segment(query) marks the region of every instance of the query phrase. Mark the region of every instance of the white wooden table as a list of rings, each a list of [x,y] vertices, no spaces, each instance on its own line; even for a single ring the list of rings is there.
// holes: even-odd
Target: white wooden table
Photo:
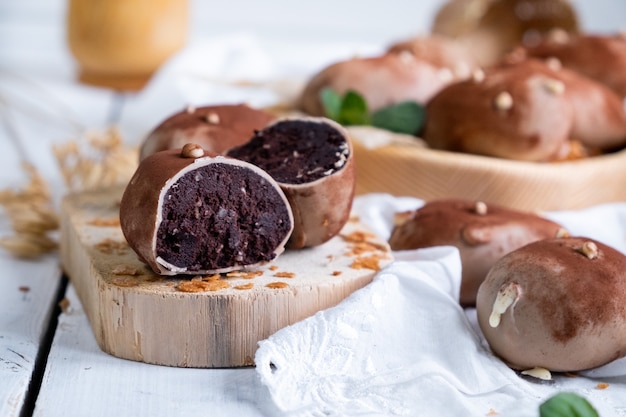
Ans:
[[[280,415],[252,368],[232,369],[183,369],[155,366],[123,360],[105,354],[98,347],[79,300],[60,269],[57,254],[51,254],[35,261],[19,260],[0,250],[0,416],[80,416],[209,415],[266,416]],[[67,120],[71,120],[85,127],[104,127],[117,100],[114,92],[76,85],[74,64],[64,42],[65,1],[61,0],[4,0],[0,5],[0,114],[11,114],[9,122],[0,124],[0,188],[23,186],[27,179],[20,165],[24,158],[38,167],[51,185],[57,202],[63,192],[62,180],[50,151],[52,144],[62,142],[75,134]],[[397,0],[392,2],[320,0],[299,6],[288,0],[264,2],[237,0],[220,4],[219,13],[215,13],[216,2],[192,2],[191,41],[230,32],[255,29],[268,36],[282,37],[289,32],[294,42],[312,45],[322,40],[334,39],[385,43],[404,36],[427,31],[432,12],[441,1],[416,2]],[[576,1],[585,14],[585,24],[592,29],[614,29],[625,23],[626,7],[622,0],[602,0],[591,5]],[[0,210],[0,237],[10,233],[9,218]],[[142,126],[128,119],[127,131],[138,141]],[[62,311],[58,305],[64,298],[70,306]],[[356,12],[357,18],[346,18]]]

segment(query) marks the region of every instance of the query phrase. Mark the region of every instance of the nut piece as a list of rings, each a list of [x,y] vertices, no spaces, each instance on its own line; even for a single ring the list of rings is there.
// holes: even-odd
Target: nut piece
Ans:
[[[551,42],[560,44],[564,44],[569,42],[570,40],[570,36],[568,32],[564,30],[559,28],[555,28],[550,31],[547,36],[547,39]]]
[[[206,121],[211,124],[219,124],[220,122],[220,118],[218,114],[213,112],[206,114]]]
[[[525,370],[523,370],[520,374],[529,376],[543,380],[550,380],[552,379],[551,372],[547,369],[539,367],[536,367],[531,369]]]
[[[482,216],[487,214],[488,210],[486,203],[482,201],[477,201],[475,205],[475,213]]]
[[[597,258],[598,254],[598,248],[596,244],[591,241],[587,241],[582,244],[581,252],[590,259],[594,259]]]
[[[544,83],[543,85],[547,92],[558,95],[562,94],[565,90],[565,86],[563,82],[555,79],[547,79]]]
[[[570,235],[568,231],[564,228],[563,229],[562,227],[558,229],[555,236],[557,238],[563,238],[570,237]]]
[[[545,61],[546,65],[552,70],[554,71],[558,71],[562,69],[562,65],[561,60],[556,57],[548,57]]]
[[[489,325],[494,328],[497,328],[500,323],[502,314],[519,299],[520,290],[518,284],[514,282],[510,282],[499,290],[493,305],[491,314],[489,318]]]
[[[398,56],[403,64],[408,65],[414,61],[415,59],[414,55],[410,52],[405,50],[399,53]]]
[[[202,147],[200,145],[192,143],[188,143],[183,146],[183,147],[181,151],[181,157],[186,158],[199,158],[204,156],[204,151]]]
[[[476,83],[481,83],[485,78],[485,72],[481,68],[477,68],[472,74],[472,80]]]
[[[498,110],[508,110],[512,108],[513,104],[513,98],[509,92],[503,91],[497,95],[494,102],[495,106]]]
[[[446,67],[441,69],[437,72],[437,75],[442,82],[448,83],[453,81],[455,77],[453,71],[450,69]]]

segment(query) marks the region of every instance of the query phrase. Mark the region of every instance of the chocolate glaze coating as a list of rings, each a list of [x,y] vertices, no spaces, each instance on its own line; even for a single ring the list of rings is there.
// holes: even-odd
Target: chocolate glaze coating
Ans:
[[[264,111],[252,108],[244,104],[224,105],[206,106],[195,108],[191,107],[172,115],[160,123],[146,138],[140,148],[140,161],[158,151],[181,148],[187,143],[196,143],[211,153],[222,154],[228,149],[246,142],[253,136],[255,130],[261,129],[276,118],[272,115]]]
[[[388,47],[388,52],[397,53],[409,52],[417,59],[422,60],[429,63],[435,67],[443,69],[446,68],[450,70],[453,79],[464,79],[470,77],[472,73],[478,66],[474,57],[466,47],[458,42],[448,37],[431,34],[427,36],[419,36],[394,43]]]
[[[230,150],[228,156],[253,163],[266,171],[277,180],[288,199],[294,215],[294,230],[286,247],[294,249],[319,245],[327,241],[338,233],[349,219],[355,188],[355,170],[352,145],[347,132],[342,126],[326,118],[303,117],[305,118],[280,119],[259,132],[246,144]]]
[[[623,276],[626,269],[626,256],[611,247],[584,237],[573,237],[539,241],[523,247],[503,257],[494,266],[478,291],[477,306],[478,322],[493,352],[515,369],[545,368],[552,371],[576,371],[600,366],[626,355],[626,281]],[[499,323],[489,321],[497,295],[511,291],[510,304],[499,317]],[[587,256],[582,249],[584,242],[593,242],[597,249],[596,257]]]
[[[142,161],[123,194],[120,209],[120,219],[122,230],[129,244],[143,262],[147,263],[156,273],[164,275],[217,273],[235,270],[269,261],[282,252],[293,228],[293,216],[286,198],[278,185],[268,174],[252,164],[206,153],[199,148],[200,155],[182,157],[180,149],[163,151],[153,154]]]
[[[390,247],[394,250],[405,250],[444,245],[451,245],[459,248],[462,264],[462,278],[460,294],[460,303],[465,306],[474,306],[479,287],[496,261],[506,254],[529,243],[537,240],[555,237],[561,228],[559,224],[533,214],[510,209],[496,205],[457,199],[442,199],[428,202],[418,210],[399,214],[398,218],[401,222],[395,226],[389,240]],[[485,214],[480,214],[480,205],[487,208]]]
[[[361,58],[355,58],[335,63],[325,68],[311,78],[305,87],[300,97],[298,107],[308,114],[315,116],[326,116],[319,96],[322,89],[328,87],[343,95],[349,90],[354,90],[364,97],[370,111],[374,111],[386,106],[403,101],[414,101],[420,103],[424,103],[443,87],[456,79],[454,73],[448,68],[441,68],[425,60],[414,57],[410,52],[405,53],[388,53],[380,56]]]
[[[581,34],[568,36],[546,36],[539,45],[525,47],[528,56],[539,58],[549,58],[553,57],[559,59],[563,66],[586,76],[606,85],[622,97],[626,97],[626,35],[622,34],[610,36],[604,35]]]
[[[508,0],[504,1],[482,0],[448,0],[436,13],[433,23],[432,32],[438,34],[451,37],[467,45],[483,66],[492,65],[501,59],[503,55],[521,43],[535,42],[538,38],[556,28],[566,33],[576,33],[580,30],[576,11],[569,0]]]
[[[429,102],[426,109],[428,116],[423,136],[431,148],[528,161],[553,161],[571,158],[576,143],[583,144],[583,156],[621,147],[626,143],[626,113],[618,96],[606,87],[592,80],[565,69],[556,69],[541,61],[511,55],[507,61],[486,71],[484,77],[458,82],[443,89]]]

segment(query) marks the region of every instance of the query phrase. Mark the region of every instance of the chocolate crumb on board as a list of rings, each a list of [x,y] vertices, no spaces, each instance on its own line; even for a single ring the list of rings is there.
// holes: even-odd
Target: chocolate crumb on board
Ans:
[[[338,276],[342,274],[342,271],[341,271],[336,270],[332,272],[333,277],[334,276]]]
[[[21,286],[17,288],[20,290],[18,291],[25,293],[26,293],[30,291],[30,287],[28,286]]]

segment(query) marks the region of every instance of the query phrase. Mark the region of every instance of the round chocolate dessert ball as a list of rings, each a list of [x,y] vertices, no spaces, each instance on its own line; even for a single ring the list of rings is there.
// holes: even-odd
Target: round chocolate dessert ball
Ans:
[[[191,106],[184,110],[170,116],[157,126],[146,138],[140,148],[140,161],[158,151],[181,148],[187,143],[196,143],[208,151],[222,155],[226,150],[247,142],[254,134],[255,130],[261,129],[276,118],[273,115],[264,111],[252,108],[244,104],[236,105],[219,105],[196,107]]]
[[[156,273],[164,275],[221,273],[269,262],[282,252],[293,228],[293,216],[287,199],[275,180],[260,168],[246,162],[209,154],[197,145],[188,144],[181,149],[157,152],[142,161],[126,188],[121,201],[120,212],[121,228],[129,244],[143,262],[147,263]]]
[[[477,316],[480,327],[492,350],[513,368],[523,370],[542,368],[552,371],[572,372],[600,366],[626,355],[626,280],[624,276],[626,269],[626,256],[617,250],[592,239],[580,237],[546,239],[532,243],[512,252],[499,260],[491,270],[479,290],[477,298]]]
[[[462,263],[462,279],[460,293],[460,303],[465,306],[475,306],[477,292],[490,269],[499,258],[512,251],[534,241],[556,237],[558,233],[566,233],[559,224],[537,215],[483,202],[457,199],[443,199],[426,202],[424,206],[414,211],[396,214],[396,223],[389,240],[390,247],[394,250],[406,250],[445,245],[458,247]]]
[[[355,189],[355,172],[352,148],[347,131],[340,125],[326,118],[304,117],[302,118],[280,119],[257,132],[253,138],[245,144],[227,151],[228,156],[249,162],[258,166],[270,174],[280,185],[291,205],[294,217],[294,229],[287,246],[294,249],[319,245],[338,234],[349,218]]]

